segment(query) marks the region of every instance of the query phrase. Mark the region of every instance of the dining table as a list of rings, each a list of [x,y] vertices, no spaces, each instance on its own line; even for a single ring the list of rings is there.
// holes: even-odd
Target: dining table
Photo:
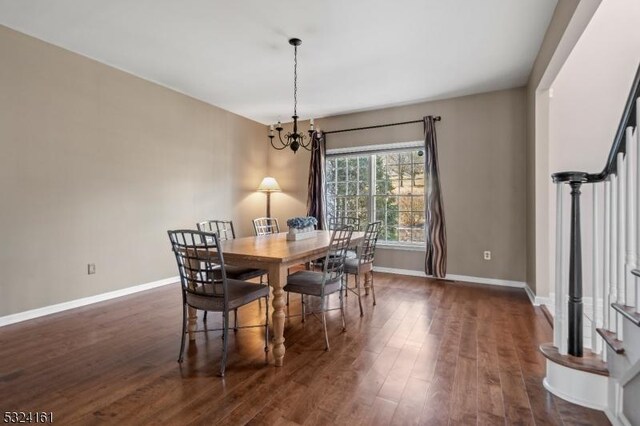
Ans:
[[[273,309],[272,317],[273,353],[275,365],[282,366],[284,362],[285,350],[285,343],[284,333],[286,297],[283,289],[287,281],[288,269],[295,265],[305,264],[326,256],[330,244],[332,231],[315,230],[309,238],[297,240],[287,240],[287,232],[258,236],[246,237],[226,240],[221,243],[224,264],[263,269],[268,271],[268,283],[273,289],[272,305]],[[195,335],[197,315],[195,309],[189,309],[188,327],[189,339],[194,341]],[[364,238],[364,232],[353,232],[351,240],[352,246],[361,243]]]

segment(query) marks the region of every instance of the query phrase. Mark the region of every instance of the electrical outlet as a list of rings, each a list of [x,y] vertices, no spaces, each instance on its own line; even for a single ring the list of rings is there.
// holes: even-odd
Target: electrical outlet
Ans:
[[[96,268],[95,264],[88,264],[88,266],[87,271],[89,275],[97,273],[96,272]]]
[[[484,251],[484,260],[491,260],[491,251]]]

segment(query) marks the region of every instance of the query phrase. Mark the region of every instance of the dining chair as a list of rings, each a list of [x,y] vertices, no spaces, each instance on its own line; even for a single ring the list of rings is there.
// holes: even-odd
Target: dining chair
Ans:
[[[353,226],[355,231],[359,231],[361,222],[360,223],[360,218],[356,217],[340,216],[330,216],[328,219],[328,229],[331,230],[341,226],[348,225]]]
[[[359,231],[361,223],[360,218],[356,217],[340,216],[330,216],[328,220],[328,229],[332,230],[340,226],[349,225],[354,227],[354,231]],[[356,251],[352,249],[348,249],[346,257],[349,258],[356,258]]]
[[[253,220],[254,231],[256,236],[268,235],[278,233],[280,232],[279,224],[277,218],[264,217],[260,217]]]
[[[219,241],[224,241],[236,238],[234,226],[232,220],[208,220],[197,223],[197,229],[202,232],[217,233]],[[264,276],[268,273],[266,270],[254,268],[230,265],[225,265],[226,273],[228,278],[244,281],[259,277],[260,279],[260,284],[264,284]],[[237,311],[234,311],[234,330],[236,330],[238,318]],[[207,313],[206,310],[202,320],[207,321]]]
[[[218,250],[220,242],[216,233],[212,233],[189,230],[175,230],[168,233],[179,272],[181,285],[183,306],[183,319],[181,344],[178,362],[182,363],[185,344],[185,335],[187,331],[187,313],[188,307],[204,311],[221,312],[223,316],[223,328],[200,330],[201,331],[223,330],[223,351],[220,372],[220,376],[224,377],[226,365],[228,348],[229,314],[231,310],[236,310],[240,307],[262,298],[266,298],[266,324],[244,326],[239,328],[265,327],[265,343],[264,350],[268,353],[268,345],[269,287],[228,278],[226,272],[222,250]]]
[[[345,286],[345,292],[350,291],[357,295],[361,317],[363,315],[363,311],[361,299],[360,284],[360,275],[364,275],[366,283],[367,274],[369,274],[369,282],[373,298],[373,305],[376,305],[375,293],[373,279],[373,265],[375,254],[375,250],[381,226],[381,221],[377,221],[368,224],[365,233],[363,243],[358,247],[356,258],[349,258],[345,259],[345,271],[346,275]],[[348,278],[349,274],[354,275],[355,279],[355,289],[349,287],[349,283]]]
[[[350,244],[353,231],[353,226],[342,226],[333,230],[328,250],[324,260],[322,272],[308,270],[298,271],[288,276],[284,291],[301,294],[302,298],[302,322],[308,314],[316,314],[315,312],[305,313],[305,296],[314,296],[321,298],[321,319],[323,326],[325,338],[325,351],[330,349],[326,323],[327,301],[329,295],[338,292],[339,294],[343,331],[346,331],[346,327],[342,287],[345,270],[346,251]]]

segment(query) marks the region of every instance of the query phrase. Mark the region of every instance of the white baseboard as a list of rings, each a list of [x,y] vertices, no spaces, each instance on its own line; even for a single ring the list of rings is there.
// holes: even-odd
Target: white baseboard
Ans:
[[[538,306],[541,305],[545,305],[552,308],[555,302],[554,298],[549,297],[545,297],[535,296],[535,301],[534,305]],[[551,311],[552,315],[553,315],[553,310]]]
[[[525,282],[488,278],[476,277],[460,275],[447,274],[445,279],[450,280],[477,283],[498,286],[502,286],[520,288],[525,288],[526,286]],[[424,271],[403,269],[374,266],[374,271],[385,273],[413,276],[422,277],[427,277]]]
[[[537,303],[536,296],[532,289],[526,284],[524,288],[527,295],[532,305],[537,306],[541,306],[539,305],[541,304]]]
[[[178,282],[180,277],[172,277],[148,283],[125,288],[109,292],[52,305],[0,317],[0,327],[56,313],[71,309],[128,295],[162,286]]]

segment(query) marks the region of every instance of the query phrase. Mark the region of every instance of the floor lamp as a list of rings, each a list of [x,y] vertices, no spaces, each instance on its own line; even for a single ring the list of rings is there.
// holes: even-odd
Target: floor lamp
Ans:
[[[272,177],[265,177],[260,184],[257,191],[265,192],[267,197],[266,212],[266,217],[271,217],[270,204],[270,198],[272,192],[280,192],[281,190],[276,180]]]

